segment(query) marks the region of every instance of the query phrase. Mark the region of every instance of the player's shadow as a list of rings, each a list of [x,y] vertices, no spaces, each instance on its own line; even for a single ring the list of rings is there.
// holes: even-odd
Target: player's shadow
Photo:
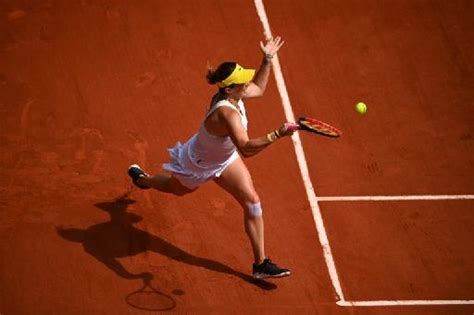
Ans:
[[[146,231],[139,229],[132,225],[144,219],[140,216],[126,211],[127,207],[136,202],[125,195],[110,202],[102,202],[94,205],[110,214],[110,221],[93,225],[85,229],[57,227],[57,233],[66,240],[82,243],[85,251],[103,263],[121,277],[128,279],[144,279],[148,274],[147,272],[135,274],[127,271],[118,259],[139,254],[148,251],[155,252],[180,262],[218,272],[232,275],[265,290],[274,290],[277,286],[273,283],[260,280],[255,280],[249,275],[235,270],[217,261],[193,255],[163,239]]]

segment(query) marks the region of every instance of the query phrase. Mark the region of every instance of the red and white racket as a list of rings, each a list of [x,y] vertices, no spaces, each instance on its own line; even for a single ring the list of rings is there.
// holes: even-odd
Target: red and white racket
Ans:
[[[293,130],[302,130],[312,132],[321,135],[334,138],[338,137],[342,135],[341,131],[335,127],[329,124],[313,118],[309,117],[300,117],[298,120],[298,124],[292,124],[288,127]]]

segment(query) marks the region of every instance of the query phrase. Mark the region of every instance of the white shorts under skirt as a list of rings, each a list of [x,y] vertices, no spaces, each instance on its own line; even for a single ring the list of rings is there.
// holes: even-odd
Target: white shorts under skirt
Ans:
[[[194,189],[209,180],[220,177],[224,170],[239,157],[237,150],[224,162],[208,168],[202,168],[193,163],[189,158],[188,149],[189,143],[183,145],[179,142],[172,148],[168,149],[171,160],[169,163],[163,164],[163,169],[166,171],[172,172],[175,177],[185,186],[190,189]]]

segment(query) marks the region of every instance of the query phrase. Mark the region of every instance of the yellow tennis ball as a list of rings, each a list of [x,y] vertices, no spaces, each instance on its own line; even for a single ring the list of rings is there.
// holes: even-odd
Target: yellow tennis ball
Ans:
[[[358,102],[355,107],[356,111],[361,114],[365,114],[367,111],[367,105],[363,102]]]

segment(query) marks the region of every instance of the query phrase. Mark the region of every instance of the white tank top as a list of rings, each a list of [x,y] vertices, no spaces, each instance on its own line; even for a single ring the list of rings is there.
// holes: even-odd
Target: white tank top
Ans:
[[[229,136],[222,137],[213,135],[208,132],[205,127],[205,120],[220,107],[229,107],[237,111],[240,115],[242,124],[245,130],[247,130],[248,122],[243,101],[239,100],[237,104],[238,109],[227,100],[221,100],[212,104],[202,123],[198,132],[189,140],[188,153],[190,160],[197,166],[203,168],[213,168],[224,163],[235,153],[237,149]]]

